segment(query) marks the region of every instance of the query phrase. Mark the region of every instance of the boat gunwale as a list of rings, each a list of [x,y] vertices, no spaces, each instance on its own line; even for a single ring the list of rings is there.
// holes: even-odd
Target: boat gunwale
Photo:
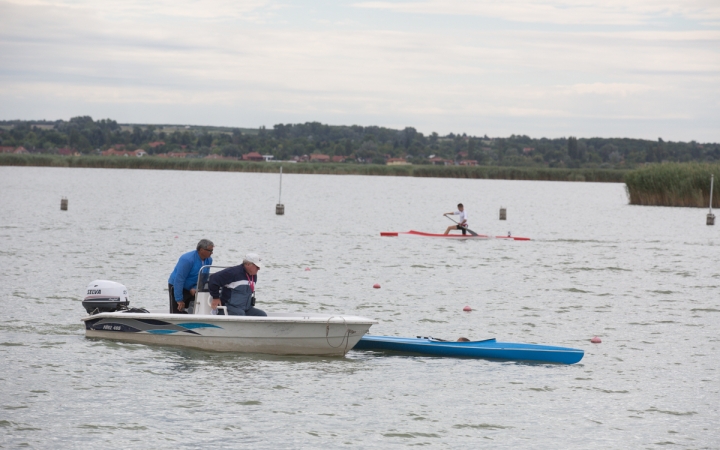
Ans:
[[[338,325],[368,324],[372,325],[380,323],[376,320],[359,316],[341,315],[327,315],[323,317],[315,315],[302,316],[235,316],[213,315],[199,315],[192,314],[184,315],[165,313],[135,313],[113,312],[105,312],[92,315],[88,315],[80,319],[84,322],[89,320],[106,318],[147,319],[164,320],[174,322],[182,322],[184,323],[202,321],[265,323],[286,323],[311,324],[331,324]]]

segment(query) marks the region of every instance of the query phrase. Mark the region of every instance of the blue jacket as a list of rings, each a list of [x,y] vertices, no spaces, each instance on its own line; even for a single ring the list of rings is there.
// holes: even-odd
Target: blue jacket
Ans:
[[[183,300],[183,289],[188,290],[196,288],[199,272],[202,266],[212,264],[212,256],[202,261],[197,250],[195,250],[184,254],[180,257],[174,269],[169,278],[168,283],[174,287],[175,300],[179,302]]]
[[[249,294],[252,293],[249,285],[251,280],[253,283],[257,282],[257,275],[253,276],[248,276],[243,265],[240,265],[228,268],[214,274],[210,275],[208,286],[210,294],[212,298],[220,298],[222,305],[226,305],[231,298],[233,290],[240,286],[247,286]]]

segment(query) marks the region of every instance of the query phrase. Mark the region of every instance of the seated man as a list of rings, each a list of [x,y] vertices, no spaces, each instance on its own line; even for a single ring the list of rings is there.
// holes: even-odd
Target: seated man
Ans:
[[[257,273],[262,266],[261,259],[256,253],[249,253],[243,258],[243,264],[225,269],[210,276],[208,286],[209,292],[213,299],[211,307],[216,310],[221,304],[226,307],[229,315],[268,316],[265,312],[254,307],[255,301],[255,285],[257,281]]]

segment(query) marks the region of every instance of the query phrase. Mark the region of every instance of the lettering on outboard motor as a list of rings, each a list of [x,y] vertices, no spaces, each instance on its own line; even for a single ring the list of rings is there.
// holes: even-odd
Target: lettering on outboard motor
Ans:
[[[91,289],[88,289],[86,295],[90,295],[101,294],[101,290],[99,289],[95,290]]]

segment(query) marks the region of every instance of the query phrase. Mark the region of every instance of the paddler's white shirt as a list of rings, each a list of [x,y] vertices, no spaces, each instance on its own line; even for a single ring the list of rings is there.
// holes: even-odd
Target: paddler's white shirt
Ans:
[[[457,210],[452,214],[461,216],[458,218],[461,220],[457,221],[462,224],[464,222],[462,221],[467,221],[468,218],[467,213],[465,210],[461,211]]]

